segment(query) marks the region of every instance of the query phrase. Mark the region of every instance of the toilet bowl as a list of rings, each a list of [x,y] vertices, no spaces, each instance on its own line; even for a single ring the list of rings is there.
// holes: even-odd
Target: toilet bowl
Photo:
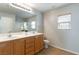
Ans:
[[[49,40],[44,40],[45,46],[45,48],[49,48],[48,47]]]

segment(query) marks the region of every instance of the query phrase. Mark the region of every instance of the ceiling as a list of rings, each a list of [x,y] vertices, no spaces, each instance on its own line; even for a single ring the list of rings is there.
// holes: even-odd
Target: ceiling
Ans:
[[[45,12],[49,10],[53,9],[64,6],[70,3],[34,3],[30,4],[32,3],[26,3],[33,8],[34,8],[42,12]]]

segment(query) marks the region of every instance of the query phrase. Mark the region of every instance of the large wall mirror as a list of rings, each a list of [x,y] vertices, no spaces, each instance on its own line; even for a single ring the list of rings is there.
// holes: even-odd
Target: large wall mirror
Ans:
[[[34,13],[33,15],[33,12],[32,8],[29,7],[28,9],[28,6],[26,7],[23,6],[24,4],[19,5],[21,4],[11,3],[0,3],[0,33],[6,33],[11,32],[15,32],[26,31],[24,32],[31,31],[35,31],[36,29],[36,22],[35,17],[36,17]]]

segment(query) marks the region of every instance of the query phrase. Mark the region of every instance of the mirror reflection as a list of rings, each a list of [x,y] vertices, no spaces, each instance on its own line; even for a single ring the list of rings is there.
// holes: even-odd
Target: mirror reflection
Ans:
[[[24,31],[25,32],[32,31],[36,31],[36,22],[35,17],[36,17],[33,12],[32,8],[28,7],[30,6],[25,7],[24,4],[19,5],[21,4],[9,3],[11,4],[7,3],[0,3],[0,33],[4,33],[13,32],[20,32]]]

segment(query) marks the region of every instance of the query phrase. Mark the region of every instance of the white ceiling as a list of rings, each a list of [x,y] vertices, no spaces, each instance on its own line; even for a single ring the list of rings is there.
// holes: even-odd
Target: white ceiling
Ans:
[[[46,12],[46,11],[60,7],[61,7],[68,4],[69,3],[34,3],[30,4],[32,3],[27,3],[28,5],[42,12]]]

